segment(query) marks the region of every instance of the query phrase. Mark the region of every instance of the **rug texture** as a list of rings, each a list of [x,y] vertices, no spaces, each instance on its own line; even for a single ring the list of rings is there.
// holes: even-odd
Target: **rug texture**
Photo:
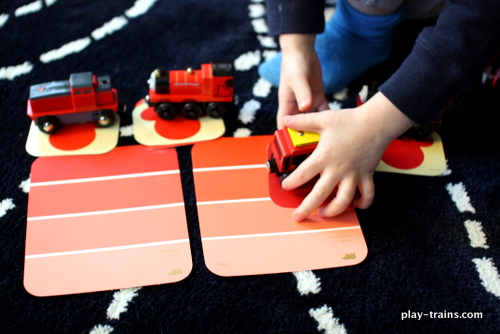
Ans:
[[[66,80],[71,73],[89,71],[102,75],[110,75],[122,101],[130,108],[121,117],[119,145],[135,145],[132,129],[131,107],[147,93],[147,78],[158,65],[170,69],[199,68],[200,64],[212,61],[228,61],[234,64],[236,101],[235,112],[225,117],[226,137],[272,134],[276,127],[277,91],[259,78],[256,67],[278,50],[277,41],[266,34],[265,2],[258,0],[221,1],[104,0],[14,0],[0,3],[0,283],[0,333],[277,333],[500,333],[500,172],[498,126],[495,121],[500,109],[499,88],[492,88],[490,82],[482,83],[480,73],[451,103],[440,130],[449,167],[442,176],[430,177],[375,173],[376,199],[369,209],[357,212],[369,250],[367,259],[357,266],[301,272],[241,277],[220,277],[211,273],[204,264],[194,193],[189,145],[178,149],[186,200],[186,207],[194,267],[189,277],[177,283],[54,297],[34,297],[23,289],[24,252],[30,169],[35,158],[27,154],[25,148],[30,122],[26,114],[29,85],[55,80]],[[425,22],[403,22],[398,29],[393,55],[388,62],[370,71],[351,85],[343,105],[348,107],[360,85],[383,81],[411,49],[412,42]]]

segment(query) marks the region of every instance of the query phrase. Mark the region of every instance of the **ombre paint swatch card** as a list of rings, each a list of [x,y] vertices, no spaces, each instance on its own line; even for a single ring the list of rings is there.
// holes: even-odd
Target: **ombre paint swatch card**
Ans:
[[[273,136],[253,136],[244,138],[222,138],[212,141],[195,144],[192,151],[194,179],[202,244],[206,266],[214,273],[221,276],[231,276],[252,275],[310,270],[355,265],[364,260],[367,255],[367,246],[354,209],[349,209],[337,217],[326,219],[314,214],[302,222],[296,222],[292,217],[293,208],[286,208],[276,205],[269,196],[268,183],[268,171],[266,167],[266,149]]]
[[[106,154],[90,156],[39,157],[32,165],[28,207],[25,258],[24,285],[27,291],[36,296],[48,296],[80,293],[177,282],[188,276],[192,268],[192,262],[179,169],[175,150],[170,148],[155,148],[136,145],[119,147]]]

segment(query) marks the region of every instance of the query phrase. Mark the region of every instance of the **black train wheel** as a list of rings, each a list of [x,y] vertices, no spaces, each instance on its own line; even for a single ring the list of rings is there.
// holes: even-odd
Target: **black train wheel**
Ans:
[[[226,113],[227,109],[227,108],[224,104],[216,102],[211,102],[213,103],[209,103],[206,109],[207,114],[211,117],[214,118],[222,118],[225,113]]]
[[[202,108],[199,104],[191,102],[187,103],[183,106],[182,113],[186,118],[190,119],[195,120],[201,117],[203,112]]]
[[[41,131],[48,134],[52,134],[56,132],[61,126],[61,122],[60,121],[57,117],[51,116],[44,116],[37,119],[37,125],[40,130]]]
[[[168,103],[163,103],[156,106],[155,110],[160,118],[164,119],[165,120],[171,120],[175,118],[178,112],[176,107],[172,104]]]
[[[99,110],[94,113],[93,118],[94,123],[97,127],[102,128],[106,128],[110,127],[114,124],[115,120],[115,113],[111,110]]]
[[[270,158],[266,163],[266,167],[267,167],[270,173],[277,173],[279,171],[278,168],[276,161],[274,158]]]

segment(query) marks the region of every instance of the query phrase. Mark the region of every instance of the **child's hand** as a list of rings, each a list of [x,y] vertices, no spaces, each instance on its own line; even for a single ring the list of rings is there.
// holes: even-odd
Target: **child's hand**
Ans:
[[[282,50],[282,61],[279,90],[278,94],[279,102],[279,106],[277,116],[277,124],[279,129],[284,126],[283,122],[285,115],[293,115],[300,112],[304,112],[329,109],[323,91],[321,68],[318,57],[314,48],[315,35],[286,34],[280,36],[280,43]]]
[[[314,113],[306,113],[285,117],[284,125],[295,130],[312,131],[320,133],[320,140],[316,149],[294,172],[283,181],[282,185],[285,190],[291,190],[298,187],[307,182],[319,174],[320,176],[313,188],[293,214],[294,219],[301,221],[323,204],[329,195],[338,187],[336,195],[331,202],[320,208],[318,215],[325,217],[332,217],[341,213],[352,203],[354,207],[363,209],[370,206],[374,197],[373,174],[385,150],[392,140],[396,138],[411,126],[412,122],[403,114],[386,98],[380,92],[361,106],[353,109],[330,110]],[[356,189],[359,189],[360,197],[354,199]]]

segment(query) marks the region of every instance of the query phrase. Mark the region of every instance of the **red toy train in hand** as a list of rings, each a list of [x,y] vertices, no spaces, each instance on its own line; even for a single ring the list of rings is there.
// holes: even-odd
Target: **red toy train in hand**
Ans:
[[[232,107],[234,94],[233,87],[233,68],[231,63],[215,62],[207,64],[202,64],[200,70],[193,70],[191,67],[186,70],[166,71],[163,69],[157,69],[153,71],[149,80],[149,95],[145,97],[148,105],[154,107],[156,112],[162,119],[169,120],[174,119],[179,113],[190,119],[197,119],[205,114],[214,118],[221,118],[228,109]]]
[[[297,168],[299,164],[303,162],[315,149],[319,140],[319,134],[315,132],[298,131],[286,128],[275,131],[273,140],[268,147],[268,159],[266,164],[270,173],[274,173],[278,176],[280,176],[282,180]]]

